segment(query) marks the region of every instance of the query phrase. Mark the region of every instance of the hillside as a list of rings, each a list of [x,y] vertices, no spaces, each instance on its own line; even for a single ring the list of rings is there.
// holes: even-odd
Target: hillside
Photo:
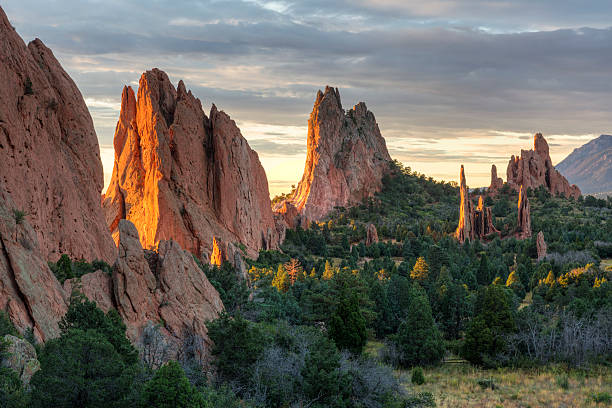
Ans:
[[[560,172],[572,183],[576,184],[581,190],[583,194],[590,194],[595,195],[603,193],[607,193],[612,195],[612,135],[602,135],[597,138],[576,149],[555,167]]]

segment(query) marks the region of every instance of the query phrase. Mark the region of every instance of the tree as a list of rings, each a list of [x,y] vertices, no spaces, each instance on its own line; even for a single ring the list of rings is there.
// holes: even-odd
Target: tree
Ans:
[[[133,370],[126,366],[121,356],[104,335],[93,329],[84,330],[76,329],[70,329],[62,334],[59,338],[50,340],[46,343],[39,355],[41,370],[35,373],[31,381],[33,407],[72,407],[76,408],[95,407],[111,407],[118,406],[121,401],[125,400],[133,381]]]
[[[416,289],[415,295],[411,298],[406,318],[400,325],[397,334],[391,336],[391,340],[395,345],[399,353],[399,364],[406,367],[417,365],[433,364],[438,362],[443,358],[444,352],[444,346],[441,334],[436,326],[432,316],[431,308],[426,295],[422,289]]]
[[[19,377],[15,371],[7,367],[0,367],[0,406],[7,408],[28,408],[30,402],[29,395],[25,390]]]
[[[138,353],[129,340],[125,335],[126,327],[121,318],[116,310],[112,309],[106,314],[96,306],[95,302],[89,300],[83,295],[75,291],[71,295],[69,308],[59,324],[62,333],[66,333],[72,329],[79,329],[85,331],[89,329],[94,329],[99,333],[105,337],[108,342],[112,345],[121,356],[126,364],[130,365],[138,362]]]
[[[510,301],[510,296],[506,287],[501,285],[491,285],[480,290],[476,304],[476,316],[470,324],[466,333],[462,354],[466,359],[476,364],[495,365],[493,358],[506,349],[506,336],[514,331],[516,326],[514,315]]]
[[[522,283],[518,273],[516,271],[512,271],[508,277],[506,283],[506,287],[510,288],[521,300],[525,297],[525,289]]]
[[[322,277],[324,280],[328,280],[333,278],[335,272],[333,267],[329,261],[330,260],[326,260],[325,263],[324,273],[323,273]]]
[[[290,262],[285,263],[284,268],[286,270],[291,286],[293,286],[297,280],[304,277],[304,272],[302,267],[299,261],[295,258],[291,258]]]
[[[349,289],[345,289],[341,293],[339,302],[330,320],[329,328],[330,336],[335,342],[340,349],[346,349],[356,354],[360,354],[367,341],[366,321],[361,312],[358,297],[354,292]]]
[[[157,370],[153,378],[146,383],[142,395],[141,405],[143,408],[147,407],[164,408],[204,408],[208,406],[205,401],[204,397],[191,385],[180,365],[175,361],[170,361]]]
[[[277,272],[272,281],[272,286],[276,288],[280,292],[287,292],[289,288],[289,281],[288,276],[283,264],[279,264]]]
[[[419,257],[416,262],[415,265],[410,274],[410,277],[414,280],[421,282],[424,282],[428,278],[429,272],[429,267],[424,258],[423,257]]]
[[[487,256],[483,254],[480,261],[480,265],[476,275],[476,278],[479,285],[489,285],[492,280],[490,269]]]

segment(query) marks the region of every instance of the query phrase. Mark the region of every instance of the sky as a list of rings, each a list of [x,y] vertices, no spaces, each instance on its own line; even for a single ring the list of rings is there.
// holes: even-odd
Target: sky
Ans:
[[[329,85],[339,88],[345,110],[363,100],[375,115],[392,157],[415,170],[440,180],[457,181],[460,165],[464,164],[469,187],[489,185],[491,164],[496,164],[503,179],[510,155],[532,147],[533,134],[541,131],[549,142],[552,161],[558,163],[575,148],[612,129],[612,2],[607,0],[379,0],[317,0],[303,1],[229,0],[225,1],[165,0],[0,0],[0,4],[25,41],[40,37],[79,86],[92,115],[97,132],[107,183],[113,168],[112,141],[124,83],[136,88],[141,72],[156,67],[166,71],[175,85],[181,78],[208,110],[213,102],[233,118],[265,167],[272,195],[287,191],[302,178],[306,149],[307,122],[317,90]]]

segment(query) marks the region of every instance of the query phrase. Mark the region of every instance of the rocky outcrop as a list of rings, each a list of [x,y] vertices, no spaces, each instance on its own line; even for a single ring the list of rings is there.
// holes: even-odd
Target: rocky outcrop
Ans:
[[[284,200],[278,204],[274,206],[274,210],[277,216],[281,218],[287,226],[289,228],[294,229],[299,226],[305,228],[308,223],[302,216],[298,210],[293,203],[288,200]]]
[[[211,265],[220,266],[227,260],[227,252],[224,247],[219,242],[214,236],[213,241],[213,246],[212,251],[210,257],[210,261]]]
[[[467,240],[481,239],[481,240],[489,238],[493,234],[500,235],[500,232],[494,227],[490,208],[484,206],[483,198],[480,195],[477,207],[475,209],[469,197],[469,191],[467,187],[463,164],[460,171],[460,200],[459,223],[455,233],[456,239],[463,243]]]
[[[16,327],[22,334],[27,328],[32,328],[35,336],[40,342],[58,336],[60,331],[58,324],[67,309],[65,295],[59,283],[50,269],[46,261],[40,254],[36,233],[19,211],[8,193],[3,187],[0,179],[0,310],[5,310]]]
[[[491,181],[488,192],[493,194],[495,193],[502,188],[504,183],[502,178],[498,177],[497,174],[497,169],[495,164],[493,164],[491,170]]]
[[[181,249],[176,241],[160,241],[157,252],[143,250],[136,227],[126,219],[118,222],[119,242],[119,255],[115,264],[112,279],[117,309],[127,326],[127,335],[133,341],[137,341],[143,327],[150,321],[155,323],[163,320],[163,332],[172,338],[180,339],[187,333],[194,333],[208,342],[206,322],[215,319],[224,308],[218,293],[211,284],[190,253]]]
[[[362,101],[347,112],[343,110],[338,90],[327,86],[324,92],[319,91],[308,123],[307,154],[304,173],[293,196],[289,200],[295,207],[301,216],[311,221],[317,221],[324,217],[336,206],[345,207],[361,203],[365,199],[372,196],[382,188],[382,178],[389,168],[390,158],[385,141],[380,132],[373,113],[368,110]],[[283,204],[279,204],[274,210],[280,209]]]
[[[29,384],[32,377],[36,372],[40,370],[40,363],[37,359],[37,354],[34,346],[25,340],[11,335],[5,335],[3,339],[6,344],[5,354],[4,355],[1,362],[2,366],[7,367],[15,371],[19,376],[22,382],[26,386]]]
[[[547,255],[547,246],[545,241],[543,232],[541,230],[537,235],[536,245],[538,257],[537,259],[540,260],[544,259]]]
[[[529,200],[526,194],[526,190],[522,185],[519,190],[518,211],[517,234],[519,239],[523,239],[528,238],[532,236],[530,213],[530,207]]]
[[[106,226],[100,206],[100,195],[103,185],[103,173],[98,143],[92,120],[79,90],[48,48],[38,38],[26,46],[10,24],[4,12],[0,9],[0,177],[11,196],[16,208],[24,212],[36,235],[42,260],[56,260],[64,252],[73,258],[90,260],[100,259],[113,263],[116,250]]]
[[[69,297],[73,290],[77,290],[84,295],[90,300],[95,302],[100,309],[106,312],[115,307],[113,297],[113,288],[111,276],[101,270],[99,270],[92,273],[86,274],[79,278],[68,279],[64,282],[63,287],[65,294]]]
[[[507,167],[507,183],[518,192],[522,187],[526,190],[530,188],[534,190],[543,185],[552,195],[559,195],[569,197],[578,198],[581,194],[580,189],[575,185],[570,185],[568,181],[553,167],[550,157],[548,144],[540,132],[534,135],[534,146],[533,150],[521,150],[520,157],[512,156]]]
[[[367,225],[366,232],[366,236],[365,245],[368,246],[379,242],[378,233],[377,235],[377,230],[374,224],[371,223]]]
[[[107,223],[116,241],[118,240],[118,224],[120,219],[128,219],[134,223],[140,234],[140,242],[145,248],[154,249],[162,240],[173,239],[182,247],[199,257],[208,258],[212,251],[213,238],[226,242],[239,242],[245,245],[249,255],[255,256],[258,250],[276,248],[281,239],[271,208],[267,179],[256,152],[251,149],[238,128],[228,115],[213,106],[208,118],[202,109],[201,102],[188,91],[181,80],[176,90],[164,72],[155,69],[144,73],[140,79],[137,99],[130,86],[123,89],[121,111],[114,138],[115,160],[112,178],[103,200]]]

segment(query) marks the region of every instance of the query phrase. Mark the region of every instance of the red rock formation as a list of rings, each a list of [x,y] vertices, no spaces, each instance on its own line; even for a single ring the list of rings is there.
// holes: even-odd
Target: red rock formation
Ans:
[[[570,197],[578,198],[581,193],[579,188],[575,185],[571,185],[553,166],[550,158],[548,145],[542,134],[538,133],[534,136],[534,150],[521,150],[521,157],[512,156],[507,167],[507,183],[518,192],[521,187],[534,189],[543,186],[549,190],[552,195],[563,195]]]
[[[502,188],[504,183],[502,178],[498,177],[497,174],[497,170],[496,165],[493,164],[491,170],[491,183],[488,190],[489,193],[494,194],[500,189]]]
[[[371,223],[367,225],[365,245],[368,246],[379,242],[378,233],[377,235],[377,230],[374,224]]]
[[[66,296],[69,297],[74,289],[76,289],[90,300],[94,301],[100,309],[106,312],[114,308],[113,289],[112,280],[111,276],[102,270],[99,270],[92,273],[86,274],[79,278],[68,279],[64,282],[63,287]]]
[[[537,235],[536,246],[537,248],[538,260],[540,260],[544,259],[547,255],[547,245],[545,241],[543,232],[541,230]]]
[[[140,80],[137,99],[129,86],[123,90],[121,111],[114,138],[115,160],[112,179],[103,201],[107,222],[116,241],[119,220],[124,218],[134,222],[139,232],[142,245],[146,248],[155,248],[162,239],[174,239],[184,248],[198,256],[206,257],[211,253],[214,236],[222,242],[242,242],[251,256],[255,256],[260,249],[276,248],[282,238],[272,214],[266,175],[257,155],[242,136],[234,121],[213,105],[208,118],[203,111],[200,101],[187,91],[181,80],[176,91],[163,71],[154,69],[144,73]]]
[[[113,262],[116,249],[108,232],[100,206],[100,195],[103,185],[103,173],[98,144],[91,117],[79,90],[48,48],[38,38],[26,46],[10,24],[4,12],[0,8],[0,177],[18,209],[24,211],[37,236],[41,257],[44,261],[57,259],[64,252],[73,258],[98,259]]]
[[[118,310],[127,326],[127,336],[135,342],[148,321],[156,322],[164,321],[164,333],[179,340],[187,330],[200,336],[208,342],[206,322],[215,319],[224,308],[218,293],[195,262],[192,255],[184,250],[174,241],[161,241],[158,246],[158,252],[143,251],[136,227],[128,220],[122,220],[118,223],[119,239],[119,255],[114,266],[113,279],[113,288]]]
[[[459,223],[454,236],[462,243],[466,240],[485,239],[492,234],[500,235],[500,232],[493,226],[491,209],[484,206],[483,197],[479,196],[478,206],[475,209],[469,198],[469,192],[467,188],[463,164],[460,171],[460,208]]]
[[[387,150],[384,138],[381,135],[373,113],[367,110],[365,103],[361,102],[345,113],[342,107],[338,90],[327,86],[324,93],[319,90],[308,124],[307,155],[303,177],[290,201],[302,216],[313,221],[319,220],[329,213],[335,206],[345,207],[358,204],[381,189],[383,176],[388,169],[388,163],[391,159]]]
[[[0,180],[0,309],[7,312],[11,320],[22,334],[27,328],[33,328],[34,334],[40,342],[58,336],[60,332],[58,323],[67,310],[66,300],[62,288],[50,269],[46,261],[40,254],[36,234],[26,219],[22,219],[16,212],[17,208]]]
[[[532,233],[531,227],[530,212],[530,207],[528,198],[526,194],[526,189],[522,185],[519,192],[518,209],[518,222],[517,226],[518,234],[519,239],[523,239],[531,237]]]

